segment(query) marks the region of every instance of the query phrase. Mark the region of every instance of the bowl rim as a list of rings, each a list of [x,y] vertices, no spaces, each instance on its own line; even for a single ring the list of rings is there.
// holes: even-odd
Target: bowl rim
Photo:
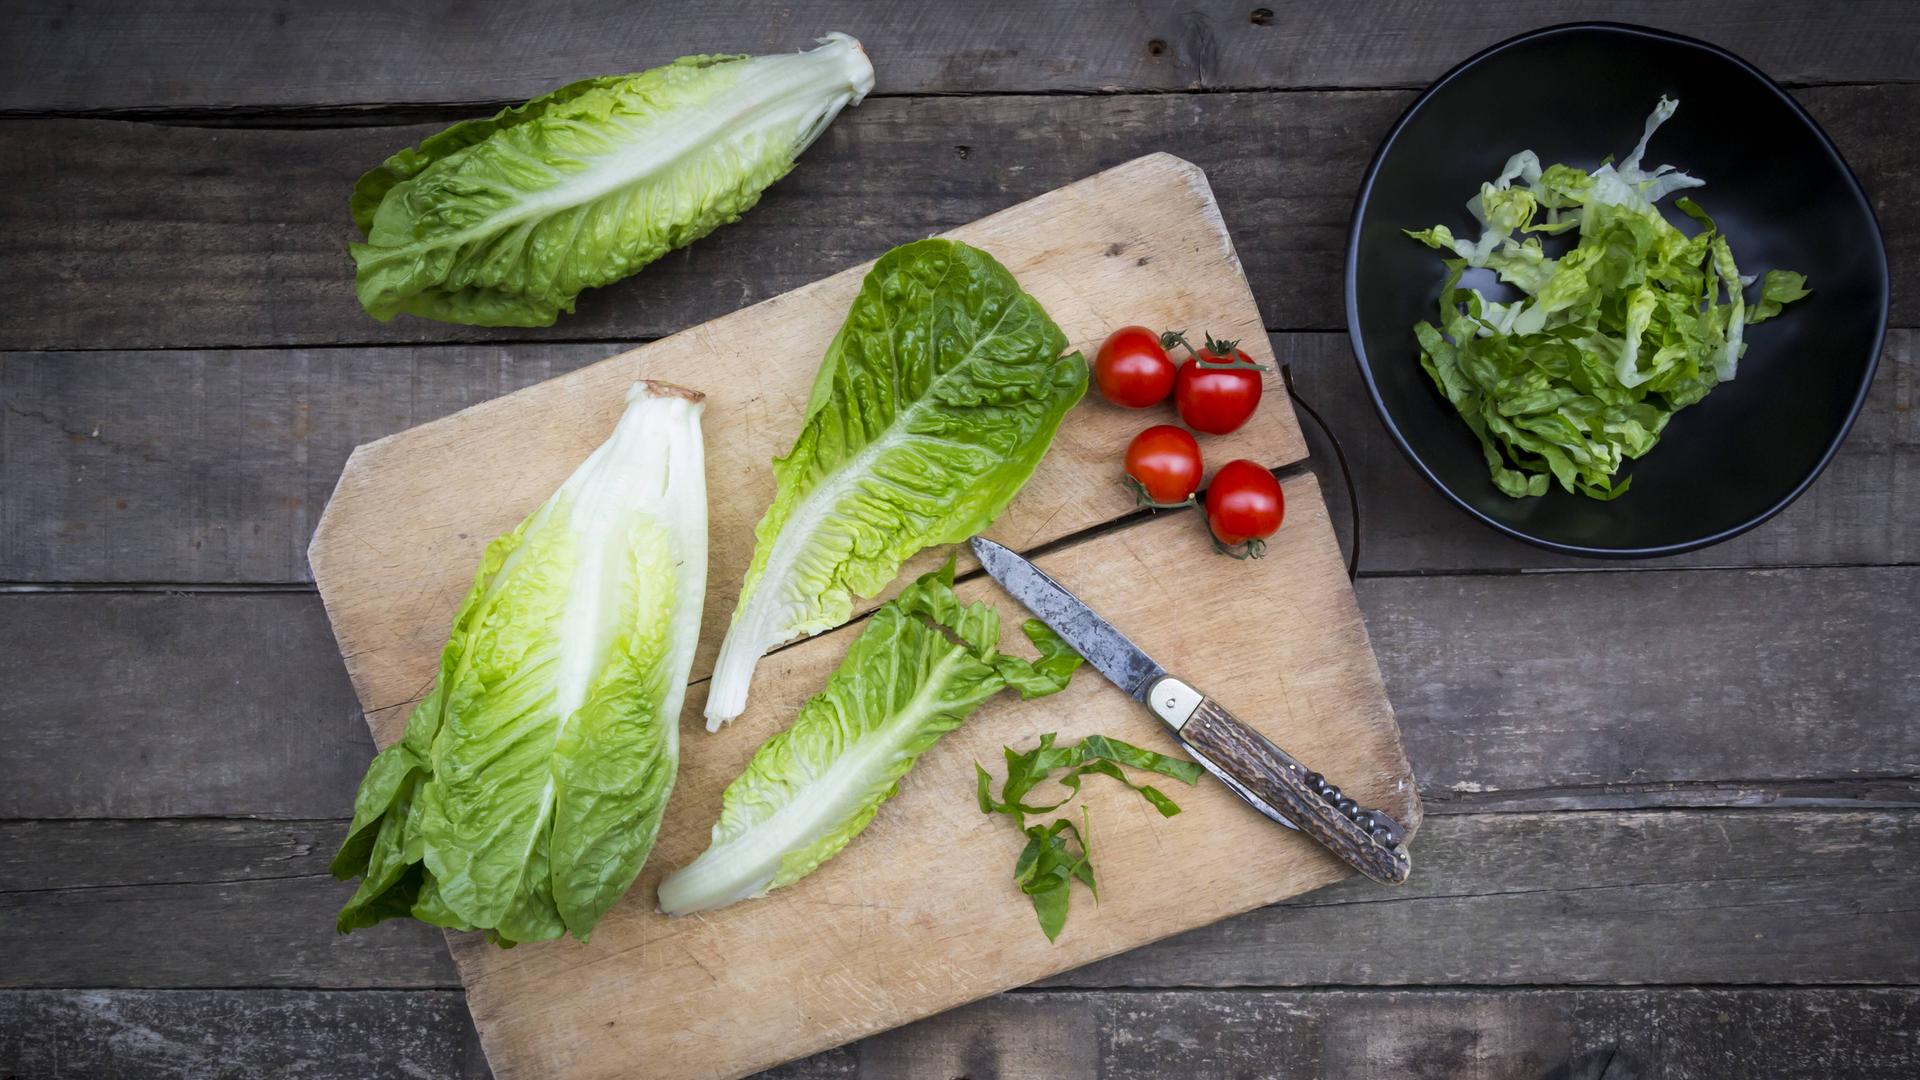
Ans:
[[[1682,554],[1726,541],[1765,523],[1801,496],[1824,471],[1850,432],[1864,405],[1884,351],[1890,313],[1890,276],[1883,233],[1871,202],[1853,171],[1817,121],[1779,83],[1742,57],[1710,42],[1646,26],[1608,21],[1580,21],[1552,25],[1513,36],[1480,50],[1453,66],[1422,91],[1395,121],[1371,158],[1355,198],[1345,251],[1344,294],[1349,337],[1355,360],[1377,415],[1398,448],[1421,476],[1455,506],[1498,532],[1543,549],[1576,556],[1618,559],[1645,558]],[[1868,362],[1845,419],[1817,462],[1782,498],[1747,521],[1705,536],[1663,545],[1636,547],[1599,547],[1551,540],[1490,517],[1450,489],[1417,453],[1390,414],[1372,370],[1360,330],[1357,264],[1361,227],[1382,162],[1408,124],[1435,93],[1486,60],[1515,47],[1555,36],[1601,34],[1680,44],[1724,59],[1754,78],[1798,116],[1839,171],[1854,200],[1871,226],[1874,265],[1878,271],[1878,319]]]

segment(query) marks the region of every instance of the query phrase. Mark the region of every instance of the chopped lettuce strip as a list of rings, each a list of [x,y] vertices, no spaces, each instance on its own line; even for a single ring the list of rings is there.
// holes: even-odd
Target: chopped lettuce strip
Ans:
[[[706,851],[659,886],[659,908],[674,915],[713,909],[791,884],[815,870],[864,830],[919,756],[993,695],[1009,687],[1028,699],[1062,691],[1082,659],[1042,623],[1030,619],[1022,628],[1041,654],[1035,662],[997,652],[1000,616],[989,603],[962,605],[952,591],[953,561],[925,575],[872,616],[823,690],[805,703],[791,725],[765,742],[723,794],[723,808]]]
[[[1561,163],[1544,168],[1532,151],[1521,151],[1467,205],[1482,231],[1476,240],[1458,238],[1443,224],[1407,235],[1451,255],[1436,322],[1415,326],[1421,365],[1479,440],[1495,487],[1513,498],[1543,495],[1550,485],[1608,500],[1628,490],[1630,478],[1618,476],[1624,464],[1649,452],[1672,416],[1737,374],[1747,326],[1778,315],[1784,305],[1809,296],[1802,274],[1770,270],[1751,309],[1729,244],[1706,213],[1684,196],[1674,205],[1701,228],[1690,236],[1667,219],[1655,205],[1669,194],[1705,183],[1668,165],[1645,169],[1642,161],[1654,132],[1674,114],[1679,102],[1662,97],[1629,156],[1588,172]],[[1502,304],[1460,284],[1466,268],[1489,269],[1524,298]],[[1564,255],[1550,258],[1539,237],[1577,231],[1577,241]]]
[[[583,941],[636,876],[653,845],[676,773],[679,716],[699,629],[705,590],[707,516],[699,396],[661,384],[640,383],[614,432],[540,508],[487,548],[470,592],[458,610],[431,692],[411,713],[402,740],[375,757],[356,796],[353,822],[331,868],[337,878],[364,878],[336,921],[342,933],[401,916],[460,930],[484,929],[499,946],[572,934]]]

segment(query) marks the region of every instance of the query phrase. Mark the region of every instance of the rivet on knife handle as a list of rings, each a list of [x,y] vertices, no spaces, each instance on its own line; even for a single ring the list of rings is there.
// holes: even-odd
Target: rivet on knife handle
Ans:
[[[1386,884],[1402,884],[1410,874],[1410,861],[1399,826],[1383,813],[1362,807],[1317,773],[1313,773],[1209,697],[1205,697],[1176,678],[1161,677],[1147,693],[1148,705],[1178,731],[1179,737],[1292,820],[1302,830],[1371,879]]]

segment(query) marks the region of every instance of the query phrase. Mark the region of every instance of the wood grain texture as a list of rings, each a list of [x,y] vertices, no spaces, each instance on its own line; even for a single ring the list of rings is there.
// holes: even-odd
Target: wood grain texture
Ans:
[[[1572,0],[1530,0],[1468,13],[1404,0],[1343,7],[1208,0],[1175,6],[1139,0],[1034,5],[1005,0],[926,5],[841,0],[772,9],[739,0],[697,6],[593,0],[565,5],[529,24],[521,6],[502,0],[443,8],[414,8],[361,0],[317,6],[289,2],[117,2],[70,6],[51,0],[20,0],[0,17],[0,110],[29,112],[194,109],[281,109],[393,103],[457,103],[526,98],[583,76],[646,68],[684,53],[789,51],[832,29],[854,33],[876,59],[878,93],[1164,90],[1233,87],[1363,87],[1420,85],[1480,48],[1532,28],[1596,16],[1697,34],[1745,55],[1776,78],[1791,81],[1912,80],[1920,36],[1897,0],[1850,3],[1844,19],[1791,0],[1614,3],[1601,10]]]
[[[1920,813],[1893,811],[1680,811],[1432,816],[1414,844],[1416,872],[1406,885],[1386,890],[1357,879],[1075,971],[1060,981],[1078,987],[1149,987],[1195,985],[1493,985],[1685,983],[1911,983],[1920,977],[1920,913],[1911,902],[1916,873],[1910,854],[1920,835]]]
[[[875,1078],[962,1077],[1049,1080],[1153,1080],[1175,1074],[1184,1077],[1473,1077],[1488,1080],[1593,1080],[1841,1075],[1890,1078],[1906,1075],[1920,1057],[1910,1033],[1920,1001],[1904,989],[1791,991],[1722,989],[1585,991],[1235,991],[1210,993],[1151,991],[1123,995],[1060,993],[1007,995],[861,1043],[843,1059],[800,1063],[792,1074]]]
[[[333,918],[356,886],[332,879],[328,866],[346,832],[347,820],[287,822],[191,819],[0,823],[0,942],[9,960],[0,973],[0,987],[125,987],[460,988],[442,933],[423,924],[391,923],[366,934],[339,935]]]
[[[754,551],[754,529],[776,493],[769,461],[794,445],[820,361],[871,267],[859,266],[754,307],[452,416],[358,448],[349,461],[309,545],[308,556],[356,689],[379,731],[396,738],[407,707],[430,689],[447,631],[487,542],[507,532],[544,501],[611,431],[632,381],[642,377],[693,388],[707,395],[703,429],[710,483],[707,595],[693,678],[709,673]],[[1111,328],[1133,320],[1168,326],[1189,315],[1222,336],[1263,344],[1259,316],[1207,185],[1198,168],[1166,154],[1133,161],[949,233],[992,252],[1061,327],[1073,347],[1091,355]],[[1140,423],[1137,413],[1106,405],[1095,396],[1072,411],[1021,492],[984,534],[1020,550],[1053,541],[1132,513],[1135,499],[1113,476]],[[1211,452],[1281,467],[1304,456],[1304,443],[1276,372],[1266,372],[1265,406],[1239,431],[1216,440]],[[950,556],[945,547],[909,559],[891,591],[855,604],[861,612]]]
[[[1920,698],[1920,626],[1909,615],[1920,603],[1920,570],[1887,568],[1850,570],[1408,578],[1378,587],[1395,595],[1392,607],[1368,605],[1370,628],[1383,656],[1395,656],[1390,688],[1416,761],[1435,762],[1422,781],[1438,797],[1474,795],[1496,785],[1482,763],[1531,753],[1528,788],[1634,780],[1715,780],[1746,775],[1729,769],[1729,754],[1762,775],[1793,771],[1835,777],[1912,776],[1920,759],[1920,731],[1911,704]],[[1887,611],[1886,619],[1857,637],[1843,630],[1842,609],[1864,613],[1863,605]],[[1705,663],[1706,637],[1725,650],[1724,661]]]
[[[630,892],[595,928],[592,944],[536,943],[503,952],[472,933],[448,938],[490,1060],[499,1075],[611,1076],[641,1058],[660,1076],[734,1076],[841,1043],[1337,880],[1347,869],[1324,850],[1252,813],[1221,785],[1181,792],[1182,815],[1165,820],[1123,789],[1091,791],[1086,799],[1101,836],[1102,904],[1080,906],[1056,943],[1048,944],[1010,878],[1019,838],[973,804],[974,764],[1053,730],[1067,743],[1098,732],[1154,746],[1159,722],[1105,680],[1083,677],[1041,706],[991,701],[921,758],[911,777],[860,839],[798,886],[703,916],[669,920],[651,910],[659,877],[703,850],[721,790],[839,663],[845,642],[826,636],[779,650],[765,661],[747,711],[717,738],[698,732],[702,687],[690,692],[679,780],[653,856]],[[1209,673],[1249,699],[1270,703],[1263,730],[1301,756],[1349,778],[1348,789],[1417,830],[1420,811],[1375,663],[1313,480],[1302,476],[1287,485],[1292,518],[1260,563],[1211,562],[1210,542],[1187,515],[1151,519],[1044,554],[1037,562],[1168,664]],[[1174,603],[1204,611],[1229,599],[1295,615],[1298,632],[1274,634],[1160,617]],[[956,588],[963,601],[988,600],[1012,626],[1024,615],[989,579],[976,578]],[[1109,568],[1152,561],[1211,569],[1144,584]],[[937,851],[918,842],[943,837]]]
[[[305,548],[352,448],[597,362],[622,347],[608,344],[532,345],[522,344],[350,349],[38,353],[0,354],[0,531],[0,581],[285,583],[311,581]]]
[[[1424,798],[1440,807],[1507,801],[1519,806],[1769,805],[1781,801],[1913,803],[1920,741],[1913,710],[1920,567],[1362,578],[1358,593]],[[223,594],[0,594],[0,727],[11,739],[0,759],[0,817],[49,818],[201,815],[322,818],[345,814],[373,749],[314,596]],[[1590,649],[1594,627],[1633,627]],[[1727,648],[1701,648],[1701,627],[1710,625]]]
[[[1920,1021],[1920,991],[1909,989],[1633,989],[1617,990],[1440,991],[1301,990],[1155,991],[1119,995],[1054,990],[1002,995],[762,1074],[763,1080],[903,1080],[955,1076],[987,1080],[1158,1080],[1174,1061],[1194,1080],[1259,1076],[1472,1076],[1496,1080],[1738,1077],[1765,1080],[1837,1074],[1855,1080],[1905,1080],[1920,1064],[1911,1032]],[[64,1080],[110,1075],[205,1077],[212,1059],[241,1073],[313,1080],[362,1080],[373,1069],[424,1078],[489,1077],[460,996],[456,992],[176,991],[55,991],[0,991],[0,1029],[22,1033],[0,1043],[0,1073]]]
[[[984,1080],[1158,1080],[1173,1061],[1193,1080],[1258,1076],[1473,1076],[1496,1080],[1738,1077],[1765,1080],[1837,1074],[1855,1080],[1905,1080],[1920,1063],[1910,1032],[1920,1021],[1920,992],[1909,988],[1813,989],[1633,989],[1614,990],[1295,990],[1153,991],[1124,995],[1049,990],[1003,995],[760,1074],[764,1080],[908,1080],[959,1075]],[[110,1075],[200,1077],[213,1059],[243,1074],[322,1080],[362,1080],[373,1069],[424,1078],[490,1077],[456,991],[0,991],[0,1029],[21,1033],[0,1043],[0,1073],[64,1080]]]
[[[845,113],[751,214],[627,281],[583,295],[577,314],[547,330],[485,330],[404,318],[383,325],[364,315],[353,296],[346,195],[359,173],[443,125],[310,130],[222,129],[88,121],[0,121],[0,219],[10,223],[4,271],[15,290],[0,349],[77,349],[286,345],[425,341],[630,340],[664,335],[787,290],[1145,153],[1174,149],[1218,179],[1218,194],[1269,330],[1344,328],[1339,272],[1355,186],[1380,138],[1413,96],[1397,92],[875,99]],[[1920,108],[1920,84],[1810,88],[1796,94],[1831,134],[1872,198],[1886,236],[1894,279],[1893,324],[1920,324],[1920,239],[1920,141],[1888,138]]]
[[[1920,810],[1793,810],[1457,814],[1429,817],[1417,837],[1417,871],[1406,885],[1389,891],[1355,878],[1048,980],[1051,987],[1116,988],[1330,985],[1757,984],[1910,983],[1920,978],[1920,916],[1913,909]],[[105,987],[458,988],[441,935],[421,926],[394,922],[342,938],[331,922],[352,888],[325,875],[346,821],[321,822],[81,822],[0,824],[0,987]],[[1125,804],[1116,798],[1094,808],[1107,902],[1136,904],[1153,899],[1137,871],[1114,862]],[[869,925],[877,918],[862,908],[807,907],[822,936]],[[1098,931],[1105,913],[1077,899],[1066,934]],[[1010,890],[1004,904],[1035,937],[1031,913]],[[1018,839],[1008,834],[1004,862],[982,871],[996,881],[1011,865]],[[841,859],[887,836],[884,819]],[[822,877],[804,884],[815,895],[836,885]],[[966,814],[966,791],[951,800]]]
[[[0,596],[0,727],[9,748],[0,758],[0,818],[220,815],[294,810],[291,816],[329,817],[347,813],[371,752],[357,702],[339,665],[324,613],[312,595],[227,596],[202,605],[159,594],[13,594]]]
[[[305,550],[321,507],[353,447],[585,366],[621,347],[589,343],[372,347],[333,349],[0,354],[0,581],[290,583],[311,581]],[[1780,517],[1728,543],[1649,565],[1662,567],[1920,563],[1920,530],[1900,526],[1920,519],[1920,334],[1892,331],[1876,380],[1854,430],[1818,483]],[[1413,471],[1377,421],[1343,333],[1270,334],[1271,355],[1291,365],[1301,393],[1331,423],[1355,469],[1366,515],[1363,571],[1388,573],[1596,566],[1603,564],[1545,552],[1495,534],[1450,506]],[[1344,546],[1348,543],[1344,491],[1330,450],[1311,426],[1306,434]]]
[[[60,990],[0,993],[0,1076],[54,1080],[90,1080],[101,1077],[200,1078],[276,1077],[285,1080],[361,1080],[373,1076],[485,1080],[490,1074],[458,991],[388,992]]]

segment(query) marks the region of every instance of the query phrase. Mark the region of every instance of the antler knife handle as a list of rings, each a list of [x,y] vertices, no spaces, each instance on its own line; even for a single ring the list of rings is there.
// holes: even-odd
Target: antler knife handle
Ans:
[[[1176,730],[1180,738],[1296,824],[1302,830],[1370,879],[1386,884],[1401,884],[1409,877],[1411,865],[1401,828],[1382,812],[1362,807],[1317,773],[1311,771],[1220,705],[1175,677],[1163,676],[1150,687],[1146,700],[1155,713]]]

